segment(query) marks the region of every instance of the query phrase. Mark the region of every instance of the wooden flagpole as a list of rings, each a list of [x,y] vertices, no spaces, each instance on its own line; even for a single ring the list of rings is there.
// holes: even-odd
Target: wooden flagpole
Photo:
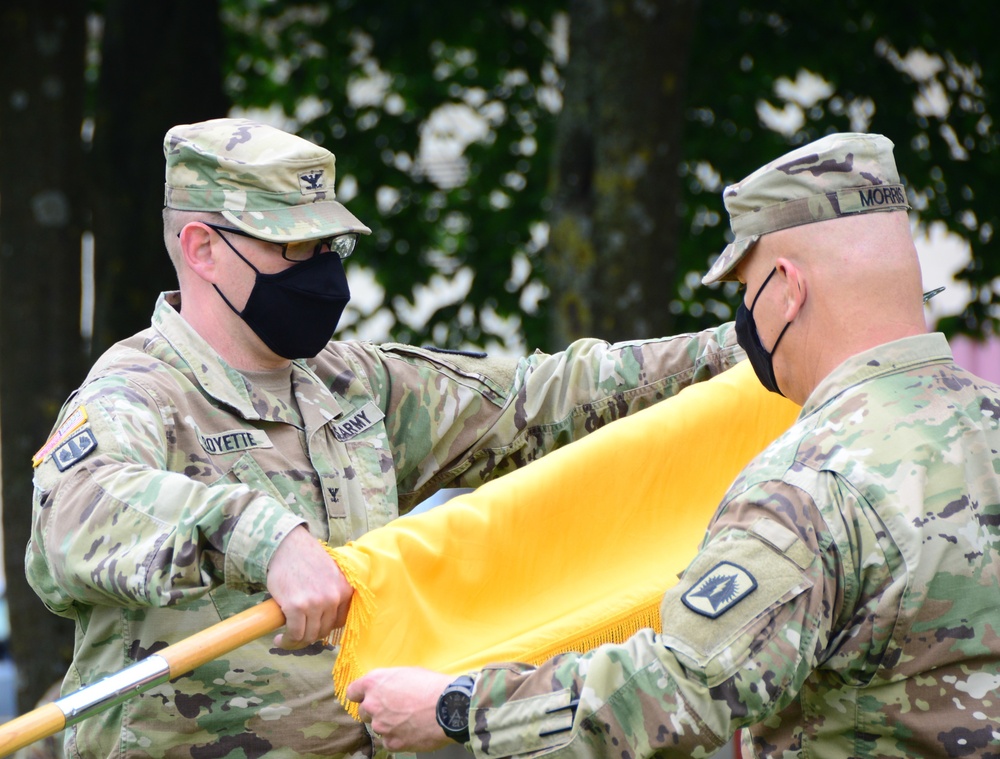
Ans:
[[[161,650],[131,666],[48,704],[35,709],[0,726],[0,757],[5,757],[20,749],[167,681],[191,671],[195,668],[279,628],[285,624],[285,618],[276,601],[270,599]]]

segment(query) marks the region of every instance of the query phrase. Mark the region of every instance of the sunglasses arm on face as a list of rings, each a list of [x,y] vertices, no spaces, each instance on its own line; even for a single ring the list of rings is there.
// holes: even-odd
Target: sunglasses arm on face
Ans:
[[[923,302],[926,303],[938,294],[947,289],[943,286],[941,286],[923,294]]]

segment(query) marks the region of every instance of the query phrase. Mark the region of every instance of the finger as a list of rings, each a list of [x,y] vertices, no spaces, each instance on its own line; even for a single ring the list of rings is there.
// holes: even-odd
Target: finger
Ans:
[[[278,633],[273,640],[275,647],[284,649],[285,650],[293,650],[299,648],[286,633]]]
[[[277,634],[273,641],[275,647],[290,651],[300,649],[306,647],[309,643],[295,640],[285,633]]]
[[[338,620],[340,613],[340,605],[331,605],[324,608],[321,620],[319,639],[326,639],[336,629],[343,625],[338,625]]]
[[[346,610],[343,609],[343,604],[340,606],[331,610],[329,615],[324,615],[324,633],[322,637],[325,639],[329,636],[336,630],[343,627],[346,621]]]
[[[360,703],[364,700],[366,691],[364,678],[359,678],[349,684],[345,692],[347,699],[353,702]]]
[[[336,610],[333,622],[333,629],[344,627],[346,624],[351,605],[351,600],[349,596],[339,604]]]
[[[303,627],[302,635],[296,641],[297,645],[305,646],[310,645],[321,637],[319,620],[315,618],[311,619],[307,618],[306,624]]]
[[[285,629],[282,635],[283,641],[283,646],[287,648],[295,647],[299,647],[304,638],[306,623],[305,615],[296,610],[286,611],[286,622]]]

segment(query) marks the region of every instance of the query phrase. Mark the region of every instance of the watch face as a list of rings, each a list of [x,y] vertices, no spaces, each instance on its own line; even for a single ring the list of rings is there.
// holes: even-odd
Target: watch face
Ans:
[[[470,699],[466,693],[458,691],[452,691],[444,694],[441,698],[439,704],[439,718],[441,723],[451,729],[458,731],[468,726]]]

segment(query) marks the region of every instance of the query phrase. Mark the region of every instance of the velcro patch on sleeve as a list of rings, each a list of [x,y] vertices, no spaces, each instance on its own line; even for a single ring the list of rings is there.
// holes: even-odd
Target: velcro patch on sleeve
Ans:
[[[739,664],[740,656],[729,648],[740,635],[759,624],[776,609],[811,588],[813,583],[807,574],[805,556],[812,554],[791,531],[773,521],[769,537],[788,539],[766,541],[758,534],[759,530],[750,530],[742,537],[711,542],[695,559],[686,571],[680,583],[665,594],[661,607],[662,636],[666,645],[704,669],[710,678],[730,671]]]
[[[564,744],[573,736],[572,729],[576,706],[568,687],[557,691],[511,700],[492,708],[478,708],[474,710],[476,733],[489,732],[489,755],[499,757],[523,755],[552,748]]]

